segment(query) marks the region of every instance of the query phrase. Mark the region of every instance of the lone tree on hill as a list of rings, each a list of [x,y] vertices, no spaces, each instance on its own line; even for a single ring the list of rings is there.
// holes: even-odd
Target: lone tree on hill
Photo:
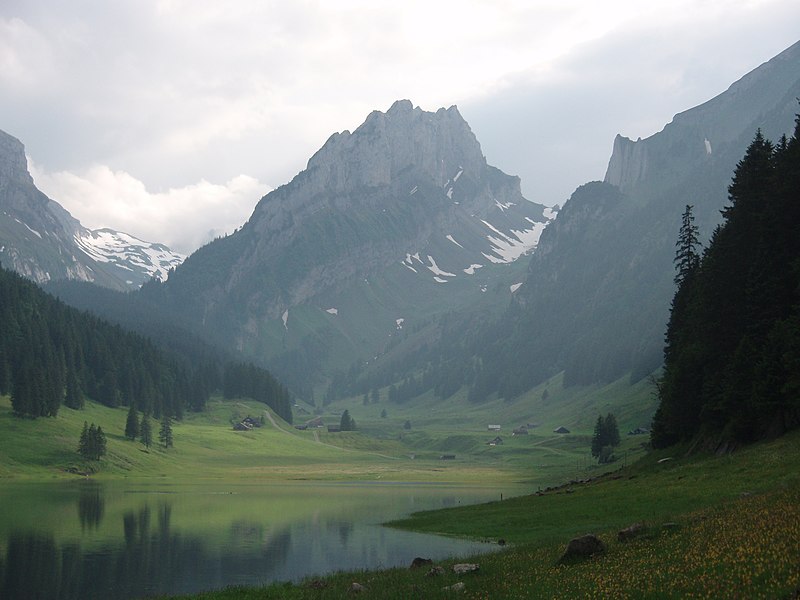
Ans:
[[[620,437],[618,427],[615,416],[610,412],[604,419],[602,415],[598,416],[593,435],[591,445],[591,450],[592,456],[598,459],[602,463],[611,462],[613,459],[612,449],[620,444]]]
[[[350,415],[348,410],[345,410],[341,417],[340,423],[340,427],[341,431],[354,431],[356,428],[356,424],[354,419]]]

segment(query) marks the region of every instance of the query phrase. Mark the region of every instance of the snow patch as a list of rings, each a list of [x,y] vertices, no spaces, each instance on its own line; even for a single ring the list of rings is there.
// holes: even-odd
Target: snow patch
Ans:
[[[442,270],[438,266],[432,256],[428,255],[427,257],[431,265],[426,267],[435,275],[449,277],[456,277],[456,274],[450,273]]]
[[[14,218],[15,221],[24,226],[31,232],[37,236],[41,239],[42,239],[42,235],[37,231],[33,229],[25,223],[16,218]]]
[[[338,315],[338,309],[336,308],[329,308],[324,311],[328,313],[329,314],[334,315]]]
[[[543,215],[546,219],[551,220],[555,219],[557,215],[559,210],[559,206],[555,206],[551,207],[546,207],[543,211]]]
[[[439,283],[446,283],[449,281],[447,280],[437,276],[433,278],[435,279],[434,280]]]
[[[481,285],[480,287],[480,291],[483,293],[485,293],[487,290],[487,286],[485,285]]]
[[[421,264],[424,264],[419,255],[419,252],[418,252],[414,254],[406,253],[405,259],[401,262],[404,266],[408,268],[417,274],[417,270],[413,267],[414,259]]]
[[[523,284],[522,282],[511,285],[509,288],[512,294],[518,290]]]
[[[282,319],[284,327],[288,332],[288,321],[289,311],[287,308],[282,315]]]
[[[453,188],[451,187],[449,188],[448,189],[446,194],[448,198],[448,199],[452,199],[453,193]]]
[[[459,171],[456,174],[453,179],[453,183],[457,182],[463,172],[463,167],[459,167]]]
[[[411,190],[410,189],[409,195],[411,195],[415,194],[418,190],[418,186],[415,185]]]
[[[707,156],[712,154],[712,149],[711,142],[706,138],[705,140],[704,138],[704,143]]]
[[[503,212],[508,209],[515,205],[516,204],[511,202],[503,203],[502,203],[495,199],[495,205]]]
[[[535,248],[547,223],[533,223],[532,229],[511,230],[510,235],[505,234],[486,221],[480,220],[499,237],[486,236],[492,246],[491,254],[481,253],[485,258],[491,262],[496,264],[509,263],[513,262],[530,250]]]
[[[484,266],[480,264],[471,264],[468,268],[464,269],[463,270],[464,273],[469,275],[473,275],[477,269],[481,268]]]
[[[463,250],[463,246],[459,243],[453,238],[452,234],[449,234],[445,237],[454,244],[462,248]]]
[[[163,280],[167,279],[170,269],[177,266],[183,262],[185,256],[175,252],[160,244],[146,242],[128,234],[107,229],[102,229],[93,231],[84,230],[75,234],[74,239],[77,245],[89,256],[97,262],[114,264],[118,267],[135,272],[145,273],[149,277],[157,277]]]
[[[397,330],[401,330],[403,328],[404,318],[397,318],[395,321]]]

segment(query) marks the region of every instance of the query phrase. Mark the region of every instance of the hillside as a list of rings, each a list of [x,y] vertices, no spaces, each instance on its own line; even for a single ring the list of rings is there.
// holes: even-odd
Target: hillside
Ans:
[[[618,136],[604,182],[594,182],[580,187],[562,207],[559,217],[544,231],[538,248],[530,260],[526,282],[514,296],[511,306],[501,322],[488,328],[472,349],[485,366],[473,384],[478,398],[496,392],[511,398],[558,372],[564,371],[566,385],[612,380],[631,372],[634,381],[652,372],[662,363],[663,333],[669,314],[669,301],[674,292],[673,258],[680,217],[686,204],[693,205],[701,242],[705,244],[720,221],[733,171],[758,128],[772,140],[791,133],[800,93],[800,42],[736,82],[716,98],[676,116],[660,133],[634,142]]]
[[[145,285],[141,294],[154,305],[185,315],[226,347],[236,349],[267,364],[307,398],[314,387],[324,386],[333,374],[384,356],[405,338],[423,332],[405,353],[414,352],[432,335],[431,326],[447,312],[492,309],[507,303],[525,268],[519,258],[534,248],[546,223],[556,214],[522,198],[519,180],[488,165],[477,140],[455,107],[431,113],[414,107],[408,100],[395,102],[386,113],[375,111],[356,130],[333,135],[293,180],[264,197],[241,229],[196,251],[162,285]]]

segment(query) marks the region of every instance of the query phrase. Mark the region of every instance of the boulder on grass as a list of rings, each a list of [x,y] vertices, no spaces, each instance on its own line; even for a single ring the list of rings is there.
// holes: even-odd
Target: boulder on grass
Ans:
[[[453,565],[453,573],[458,574],[473,573],[479,571],[479,565],[472,563],[462,563]]]
[[[588,534],[580,537],[574,538],[569,542],[565,552],[559,560],[560,564],[576,562],[589,558],[606,550],[605,544],[596,536],[592,534]]]

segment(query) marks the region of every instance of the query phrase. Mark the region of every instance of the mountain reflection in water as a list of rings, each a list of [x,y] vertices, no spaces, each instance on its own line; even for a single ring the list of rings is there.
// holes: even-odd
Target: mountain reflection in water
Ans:
[[[233,493],[215,493],[195,488],[137,492],[92,484],[77,486],[28,486],[21,484],[0,492],[4,512],[0,517],[0,599],[80,599],[139,598],[153,595],[191,593],[243,584],[256,585],[278,580],[297,580],[310,575],[345,569],[382,568],[408,564],[417,554],[437,558],[475,553],[494,548],[483,544],[381,528],[380,523],[418,510],[491,499],[497,495],[484,489],[453,490],[448,488],[400,486],[392,487],[347,485],[279,486],[240,489]]]

